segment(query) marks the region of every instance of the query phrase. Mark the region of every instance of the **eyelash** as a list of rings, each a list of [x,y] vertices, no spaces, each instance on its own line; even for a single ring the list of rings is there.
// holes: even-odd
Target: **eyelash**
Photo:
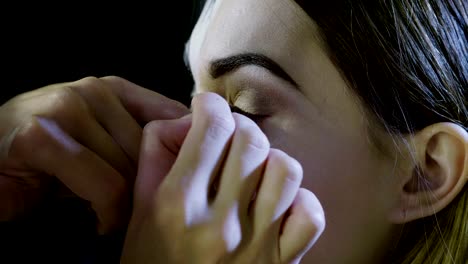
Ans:
[[[236,106],[229,106],[231,107],[231,111],[237,113],[241,114],[251,119],[255,122],[257,122],[257,123],[261,121],[267,117],[267,115],[265,115],[253,114],[245,111],[241,109]]]

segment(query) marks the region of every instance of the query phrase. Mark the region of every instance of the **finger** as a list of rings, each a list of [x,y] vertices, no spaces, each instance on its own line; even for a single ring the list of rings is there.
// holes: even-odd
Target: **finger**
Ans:
[[[298,192],[292,205],[289,216],[285,220],[282,233],[279,239],[279,246],[281,263],[299,263],[304,254],[313,246],[325,228],[325,220],[323,208],[314,194],[306,189],[301,188]]]
[[[22,98],[24,105],[34,106],[36,109],[28,109],[28,107],[21,108],[19,112],[12,109],[13,113],[19,118],[21,116],[30,116],[38,113],[47,118],[56,121],[58,125],[72,137],[85,146],[102,157],[121,173],[129,178],[132,177],[131,183],[136,173],[136,167],[118,144],[101,125],[90,110],[88,104],[82,96],[74,89],[64,85],[53,89],[49,87],[43,88],[48,92],[37,93],[33,96],[28,98]],[[3,142],[7,144],[1,144],[6,148],[4,153],[8,154],[8,143],[13,138],[9,135],[10,140]],[[21,118],[22,123],[24,118]]]
[[[133,184],[136,174],[136,167],[123,150],[109,134],[93,117],[89,116],[90,117],[83,117],[82,128],[80,131],[71,131],[70,136],[76,139],[81,144],[85,146],[107,162],[123,176],[126,178],[129,184]]]
[[[21,170],[15,170],[3,171],[0,174],[0,222],[12,221],[21,217],[23,217],[32,211],[35,206],[41,203],[46,196],[46,192],[50,187],[52,182],[50,178],[45,175],[39,179],[36,177],[30,177],[30,174]],[[23,179],[19,180],[19,177],[24,177]]]
[[[161,183],[169,172],[174,163],[185,138],[191,125],[191,116],[189,115],[181,119],[171,120],[164,120],[152,121],[145,126],[143,133],[138,171],[138,176],[135,183],[135,193],[134,201],[135,205],[142,205],[147,204],[153,201],[152,197],[159,187]]]
[[[139,121],[145,123],[155,120],[167,120],[180,118],[190,113],[189,109],[183,104],[160,94],[137,85],[122,78],[114,76],[107,76],[99,79],[109,84],[108,85],[118,97],[128,112]]]
[[[98,122],[103,126],[123,150],[133,163],[137,165],[139,150],[141,139],[142,128],[138,123],[126,110],[119,101],[119,99],[112,89],[106,82],[96,78],[86,78],[69,84],[72,89],[83,98]]]
[[[238,215],[238,207],[235,205],[229,208],[227,213],[217,214],[214,218],[187,229],[185,240],[190,242],[187,248],[191,248],[195,253],[194,255],[198,256],[199,262],[194,261],[193,263],[232,263],[228,261],[223,261],[221,260],[230,253],[234,252],[241,242],[242,237],[241,228]],[[206,257],[212,258],[211,260]]]
[[[214,210],[220,210],[225,207],[229,207],[237,203],[239,204],[239,212],[243,227],[246,227],[248,218],[248,208],[252,197],[258,185],[270,147],[269,143],[266,137],[257,125],[247,117],[234,113],[233,116],[236,127],[232,142],[221,174],[220,184],[216,199],[213,206]]]
[[[174,189],[181,189],[185,191],[186,210],[186,221],[187,225],[191,225],[200,220],[204,219],[207,208],[208,198],[208,189],[211,179],[213,179],[222,163],[230,141],[235,129],[235,124],[229,107],[226,101],[218,95],[211,93],[205,93],[195,96],[192,103],[193,109],[193,118],[192,125],[183,144],[178,157],[169,175],[166,179]]]
[[[268,158],[265,170],[261,184],[259,188],[258,194],[253,206],[254,226],[254,236],[262,237],[269,229],[270,225],[280,218],[287,210],[294,200],[302,180],[302,168],[298,162],[280,150],[271,149]]]
[[[10,154],[14,157],[18,157],[25,162],[27,167],[55,176],[71,190],[80,197],[90,202],[97,215],[99,222],[98,229],[102,234],[122,225],[128,218],[128,196],[125,181],[118,172],[98,156],[66,134],[57,124],[49,119],[37,117],[20,130],[13,141]]]
[[[36,95],[30,102],[40,109],[35,111],[43,114],[43,116],[56,121],[60,128],[67,132],[70,136],[89,149],[99,155],[123,175],[131,179],[131,183],[136,173],[136,167],[123,150],[114,139],[101,125],[90,110],[88,102],[74,89],[62,86],[48,92]],[[39,103],[32,102],[37,100]],[[34,112],[28,115],[34,114]]]

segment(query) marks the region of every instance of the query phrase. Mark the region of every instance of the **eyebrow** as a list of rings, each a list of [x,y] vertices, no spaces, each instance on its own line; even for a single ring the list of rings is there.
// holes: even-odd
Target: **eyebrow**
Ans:
[[[220,59],[215,60],[210,63],[209,73],[214,80],[228,74],[244,66],[253,65],[261,67],[266,69],[276,76],[291,84],[297,89],[299,89],[298,84],[274,61],[265,55],[253,53],[244,53]]]

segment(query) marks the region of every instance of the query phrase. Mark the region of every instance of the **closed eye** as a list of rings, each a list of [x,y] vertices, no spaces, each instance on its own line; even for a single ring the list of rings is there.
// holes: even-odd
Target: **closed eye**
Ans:
[[[250,113],[245,111],[241,109],[236,106],[230,106],[232,112],[237,113],[238,113],[245,116],[249,118],[255,122],[259,122],[263,119],[267,117],[267,115],[262,115]]]

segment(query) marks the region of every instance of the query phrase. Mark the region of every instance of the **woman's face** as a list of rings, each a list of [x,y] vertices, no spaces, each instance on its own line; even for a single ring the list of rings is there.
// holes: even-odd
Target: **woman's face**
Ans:
[[[326,231],[304,259],[304,263],[363,263],[376,260],[384,250],[393,228],[389,220],[389,211],[396,202],[393,176],[393,162],[374,147],[369,132],[370,122],[360,103],[326,53],[326,46],[320,38],[316,25],[293,0],[210,0],[193,32],[187,48],[191,68],[196,86],[196,92],[215,92],[224,96],[229,103],[245,111],[259,116],[254,119],[270,140],[272,147],[281,149],[295,158],[302,164],[304,171],[303,187],[315,193],[324,207],[327,224]]]

